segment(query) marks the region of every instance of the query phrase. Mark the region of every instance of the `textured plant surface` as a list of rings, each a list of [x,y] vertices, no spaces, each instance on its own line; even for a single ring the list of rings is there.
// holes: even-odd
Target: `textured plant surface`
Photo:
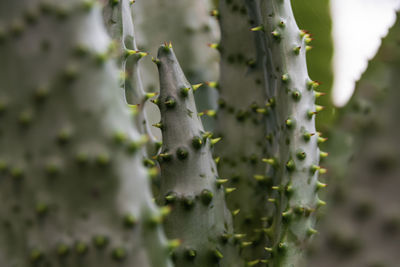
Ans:
[[[146,1],[137,1],[134,6],[133,14],[137,31],[137,42],[140,49],[150,53],[155,56],[160,45],[165,42],[172,42],[176,53],[186,77],[194,84],[202,83],[205,81],[216,80],[218,76],[218,71],[217,52],[207,45],[214,43],[218,38],[218,28],[217,23],[208,15],[211,8],[210,0],[177,0],[173,1],[155,0],[148,0]],[[158,80],[158,74],[148,56],[141,63],[144,88],[149,91],[156,91],[159,89]],[[207,109],[214,109],[216,105],[216,93],[214,89],[203,86],[195,95],[196,103],[200,111]],[[202,121],[209,129],[212,125],[212,120],[206,118]],[[158,116],[153,111],[154,122],[158,121]]]
[[[306,261],[306,251],[316,231],[317,211],[326,203],[318,198],[318,191],[327,185],[318,181],[318,175],[326,172],[319,162],[328,155],[317,146],[326,140],[315,128],[316,116],[323,108],[314,103],[323,93],[315,91],[319,84],[308,76],[306,56],[312,36],[297,27],[290,0],[182,0],[171,1],[149,0],[0,1],[0,265],[7,267],[53,266],[228,267],[261,266],[272,267],[333,266],[396,266],[399,224],[397,184],[398,154],[396,116],[398,112],[396,85],[398,81],[398,24],[393,28],[382,49],[359,86],[359,91],[347,108],[340,111],[337,122],[333,125],[330,115],[323,119],[323,127],[330,130],[331,141],[326,145],[333,158],[321,162],[332,169],[330,174],[332,205],[322,227],[323,233],[310,251],[310,262]],[[330,56],[328,37],[322,37],[321,46],[325,63]],[[307,14],[306,7],[316,4],[296,2],[297,14]],[[319,71],[316,75],[330,83],[330,68]],[[318,2],[318,7],[326,9],[328,1]],[[318,67],[320,63],[314,58],[310,62]]]
[[[150,141],[147,147],[145,155],[154,155],[157,151],[158,147],[156,139],[151,131],[148,119],[146,107],[147,101],[152,95],[151,93],[146,93],[143,87],[141,74],[141,70],[139,66],[139,60],[148,55],[148,53],[143,51],[139,51],[136,42],[136,36],[132,18],[133,8],[133,3],[128,0],[123,0],[119,1],[109,1],[105,5],[103,12],[103,17],[109,33],[118,47],[118,60],[121,65],[121,73],[122,77],[121,81],[122,93],[127,104],[136,105],[138,110],[137,123],[141,134],[146,134]]]
[[[172,266],[168,258],[167,242],[159,228],[161,214],[152,202],[145,169],[141,164],[141,157],[135,153],[142,142],[129,111],[118,93],[116,67],[107,58],[109,40],[102,26],[100,9],[95,4],[81,1],[53,1],[43,5],[36,1],[17,1],[9,4],[3,1],[0,5],[1,24],[4,29],[0,50],[2,65],[0,80],[1,117],[0,158],[1,171],[0,178],[1,216],[0,239],[0,266]]]
[[[226,207],[224,199],[224,191],[217,173],[216,166],[211,154],[210,146],[218,140],[211,138],[211,134],[204,131],[201,121],[197,113],[193,93],[193,89],[186,79],[175,56],[171,46],[165,45],[159,49],[157,62],[160,78],[160,94],[157,103],[161,111],[161,126],[163,137],[163,145],[161,153],[158,157],[161,168],[161,177],[160,202],[165,205],[172,205],[172,212],[166,219],[164,224],[166,233],[170,238],[179,238],[183,242],[181,248],[175,251],[174,258],[176,266],[242,266],[233,245],[233,233],[231,215]]]
[[[221,174],[230,178],[230,182],[237,187],[237,193],[228,198],[228,204],[234,213],[238,213],[235,222],[236,229],[243,232],[252,244],[249,248],[251,252],[242,254],[252,262],[267,258],[271,266],[299,266],[303,260],[302,250],[308,239],[315,231],[313,227],[316,209],[325,203],[317,198],[316,191],[323,185],[317,181],[317,174],[323,169],[318,165],[320,155],[317,143],[322,140],[315,130],[315,115],[321,108],[313,103],[319,94],[313,91],[318,84],[308,77],[305,56],[310,36],[298,28],[294,19],[289,1],[220,1],[220,7],[217,15],[221,25],[222,39],[219,47],[221,54],[220,105],[217,127],[225,140],[220,143],[218,150],[221,156]],[[238,38],[235,31],[241,31],[246,38]],[[262,157],[267,167],[260,165]],[[250,26],[253,36],[247,31]],[[262,247],[265,251],[258,250]]]
[[[318,107],[314,104],[316,92],[314,92],[315,83],[308,77],[305,56],[307,48],[304,33],[299,30],[294,19],[290,5],[290,1],[275,1],[265,1],[261,3],[261,10],[266,11],[263,18],[264,22],[261,29],[266,32],[268,52],[267,57],[268,92],[276,102],[268,119],[267,136],[270,140],[269,157],[264,160],[269,166],[266,174],[272,177],[276,194],[269,200],[276,205],[272,224],[268,230],[273,242],[271,249],[273,266],[301,266],[303,259],[303,247],[314,233],[315,210],[325,202],[319,200],[316,193],[319,186],[317,175],[321,169],[318,164],[320,155],[317,143],[319,139],[315,129],[315,115],[318,111]]]
[[[266,105],[266,92],[264,88],[263,71],[263,61],[265,53],[262,33],[249,31],[253,27],[258,26],[261,22],[257,1],[220,1],[218,10],[215,15],[218,19],[221,29],[221,41],[217,49],[221,51],[220,69],[221,75],[218,85],[219,97],[219,109],[216,121],[216,133],[223,138],[216,146],[216,156],[220,157],[219,166],[219,171],[222,178],[229,179],[229,186],[236,188],[235,192],[227,197],[230,210],[235,214],[234,219],[235,231],[243,235],[243,239],[253,244],[244,249],[243,256],[249,260],[266,257],[267,253],[264,248],[267,241],[263,232],[263,228],[266,223],[263,218],[266,214],[267,186],[272,184],[265,180],[264,174],[265,166],[261,161],[266,151],[265,140],[265,115],[268,111]],[[250,18],[257,19],[249,23]]]

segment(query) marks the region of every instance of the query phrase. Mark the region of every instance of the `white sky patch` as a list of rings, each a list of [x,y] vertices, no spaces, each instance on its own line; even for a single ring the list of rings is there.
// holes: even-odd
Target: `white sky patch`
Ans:
[[[354,92],[355,84],[360,78],[362,74],[367,68],[368,62],[376,53],[381,43],[381,38],[387,35],[389,27],[394,24],[396,17],[395,10],[400,9],[400,0],[331,0],[331,9],[333,24],[334,48],[335,50],[333,60],[334,75],[333,92],[333,102],[338,106],[342,106],[346,104]]]

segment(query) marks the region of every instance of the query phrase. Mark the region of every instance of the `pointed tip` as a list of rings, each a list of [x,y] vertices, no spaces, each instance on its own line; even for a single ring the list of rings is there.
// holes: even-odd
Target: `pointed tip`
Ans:
[[[264,31],[264,26],[263,25],[259,25],[259,26],[254,27],[249,30],[254,32],[258,31]]]
[[[193,91],[195,91],[199,89],[203,84],[204,83],[200,83],[192,85]]]

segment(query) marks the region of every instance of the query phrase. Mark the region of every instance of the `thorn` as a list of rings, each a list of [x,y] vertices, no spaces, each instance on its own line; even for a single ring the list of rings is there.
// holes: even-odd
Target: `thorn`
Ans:
[[[193,136],[192,142],[192,146],[196,149],[200,149],[203,144],[203,142],[202,138],[201,138],[197,136],[195,136],[194,138]]]
[[[329,156],[329,153],[328,152],[320,151],[320,158],[325,158]]]
[[[286,126],[288,129],[292,129],[295,123],[293,120],[294,119],[288,118],[285,122]]]
[[[256,111],[257,113],[264,114],[268,114],[269,113],[268,109],[264,108],[257,108]]]
[[[232,216],[235,216],[239,214],[240,213],[240,209],[235,209],[237,210],[232,211]]]
[[[302,29],[301,31],[300,29],[300,36],[303,37],[308,34],[308,31]]]
[[[160,159],[164,161],[170,161],[172,159],[172,155],[169,153],[160,153],[160,154],[156,156],[155,155],[156,159]]]
[[[219,50],[220,48],[220,44],[216,43],[208,43],[207,45],[211,48]]]
[[[221,185],[229,181],[227,180],[229,179],[216,179],[216,183],[217,185]]]
[[[311,137],[315,135],[315,134],[307,132],[306,131],[303,135],[303,137],[304,141],[308,142],[311,138]]]
[[[299,55],[300,54],[301,46],[298,46],[294,48],[293,51],[295,54],[295,55]]]
[[[257,175],[257,174],[252,177],[258,181],[264,181],[268,179],[268,177],[264,175]]]
[[[249,246],[253,244],[253,242],[249,241],[245,241],[241,243],[240,248],[244,248]]]
[[[239,240],[242,239],[247,235],[245,234],[234,234],[234,236],[233,236],[235,240]]]
[[[172,239],[174,240],[170,240],[169,239],[168,244],[167,246],[169,251],[172,251],[179,247],[181,245],[182,241],[178,239]]]
[[[318,144],[320,144],[325,142],[329,139],[328,138],[318,137]]]
[[[183,97],[187,97],[190,89],[189,87],[182,87],[180,90],[180,95]]]
[[[271,32],[272,35],[275,40],[279,40],[281,38],[281,34],[276,30],[275,30]]]
[[[170,51],[168,50],[172,49],[172,45],[171,40],[168,44],[168,42],[164,42],[164,48],[166,51]]]
[[[251,267],[256,265],[261,262],[259,261],[261,260],[252,260],[254,261],[250,261],[245,264],[249,267]]]
[[[307,154],[302,150],[298,152],[297,151],[296,155],[299,160],[304,160],[306,158]]]
[[[214,17],[219,18],[219,11],[217,10],[212,10],[211,12],[210,10],[210,15]]]
[[[154,93],[146,93],[145,96],[145,100],[147,100],[154,97],[158,95],[158,93],[156,92],[152,92]]]
[[[130,110],[130,111],[132,115],[136,115],[137,114],[139,109],[139,105],[131,105],[129,104],[127,105]]]
[[[308,119],[312,119],[313,116],[316,115],[316,112],[309,110],[307,113],[307,115]]]
[[[310,172],[313,174],[318,171],[321,167],[317,165],[312,165],[310,168]]]
[[[286,168],[289,172],[293,172],[296,168],[295,163],[291,158],[286,164]]]
[[[158,123],[151,125],[155,127],[157,128],[162,129],[163,129],[163,124],[161,123]]]
[[[159,66],[161,62],[160,61],[159,59],[152,57],[152,62],[153,62],[158,66]]]
[[[299,101],[301,98],[301,92],[297,90],[294,90],[292,93],[292,97],[295,101]]]
[[[268,247],[264,247],[264,249],[268,252],[273,252],[273,249]]]
[[[204,132],[202,135],[203,139],[212,138],[213,134],[210,132]]]
[[[140,58],[147,56],[150,53],[144,52],[142,52],[138,50],[135,50],[125,49],[125,52],[124,57],[126,58],[132,55],[139,55]]]
[[[231,193],[237,189],[235,188],[225,188],[225,194],[227,195]]]
[[[218,164],[219,164],[220,160],[220,157],[216,157],[214,160],[215,163]]]
[[[223,254],[217,249],[216,248],[213,252],[213,255],[218,259],[222,259],[223,258]]]
[[[326,202],[322,200],[318,200],[317,202],[317,206],[318,208],[324,206],[326,206]]]
[[[254,27],[250,29],[250,30],[254,32],[259,31],[264,31],[264,26],[263,25],[259,25],[259,26]]]
[[[318,180],[316,186],[317,190],[322,189],[328,186],[327,185],[327,184],[319,182]]]
[[[218,88],[219,86],[218,82],[214,81],[210,81],[212,82],[206,82],[206,85],[212,88]]]
[[[278,164],[277,160],[274,158],[264,158],[263,157],[262,162],[264,162],[274,167],[276,167]]]
[[[216,111],[214,110],[206,110],[197,114],[200,116],[206,115],[210,117],[215,117],[216,115]]]
[[[323,92],[320,92],[314,91],[314,94],[315,98],[318,98],[325,95],[327,94]]]
[[[320,105],[316,105],[316,111],[317,113],[323,110],[325,107]]]
[[[160,102],[159,98],[155,98],[157,99],[152,99],[149,101],[158,106],[160,103]]]
[[[159,208],[161,217],[163,218],[169,215],[171,211],[171,207],[167,206],[166,206]]]
[[[305,42],[306,44],[310,44],[314,39],[310,37],[312,36],[309,34],[308,33],[305,37]]]
[[[172,97],[167,97],[164,103],[165,104],[167,108],[171,108],[175,107],[176,103],[175,99]]]
[[[175,202],[175,201],[177,197],[176,193],[171,192],[167,194],[164,198],[168,204],[171,203]]]
[[[192,85],[193,91],[195,91],[200,88],[203,84],[204,83],[198,83],[200,84],[196,84]]]
[[[281,213],[281,214],[284,220],[285,219],[286,221],[290,219],[292,215],[292,210],[287,210]]]
[[[312,165],[314,166],[311,166],[310,170],[313,175],[317,170],[320,174],[325,174],[327,171],[327,169],[321,167],[316,165]]]
[[[314,90],[321,84],[317,81],[313,81],[311,80],[307,82],[307,88],[310,90]]]
[[[306,50],[307,52],[311,50],[313,47],[308,45],[306,45]]]
[[[214,145],[219,142],[222,138],[220,137],[216,138],[210,140],[211,145]]]
[[[287,83],[289,80],[289,76],[286,72],[286,74],[283,74],[281,77],[281,79],[283,83]]]
[[[325,168],[320,168],[319,170],[319,174],[326,174],[327,173],[327,169]]]
[[[318,231],[312,228],[309,228],[307,231],[307,235],[310,236],[311,236],[318,233]]]

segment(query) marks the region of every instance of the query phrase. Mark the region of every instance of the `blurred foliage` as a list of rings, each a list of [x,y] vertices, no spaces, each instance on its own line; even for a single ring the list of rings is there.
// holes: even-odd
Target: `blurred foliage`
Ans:
[[[326,267],[341,266],[345,267],[374,266],[398,266],[400,259],[398,248],[400,241],[400,214],[399,209],[400,197],[398,190],[400,183],[400,144],[398,140],[400,129],[398,122],[400,92],[399,88],[400,78],[400,21],[398,20],[385,39],[377,54],[370,62],[367,70],[357,84],[355,93],[348,104],[337,111],[337,120],[330,131],[327,146],[330,155],[324,165],[328,165],[329,172],[328,179],[328,196],[329,210],[324,218],[320,228],[321,233],[314,244],[315,248],[312,254],[310,266],[322,266]]]
[[[330,12],[330,0],[292,0],[292,5],[296,20],[300,28],[309,31],[314,39],[311,44],[312,50],[308,52],[307,59],[309,74],[311,78],[322,83],[317,90],[327,93],[327,95],[318,99],[317,103],[326,107],[324,111],[317,116],[317,128],[323,132],[333,120],[334,116],[334,110],[331,98],[331,92],[333,80],[332,59],[333,53],[332,24]]]

